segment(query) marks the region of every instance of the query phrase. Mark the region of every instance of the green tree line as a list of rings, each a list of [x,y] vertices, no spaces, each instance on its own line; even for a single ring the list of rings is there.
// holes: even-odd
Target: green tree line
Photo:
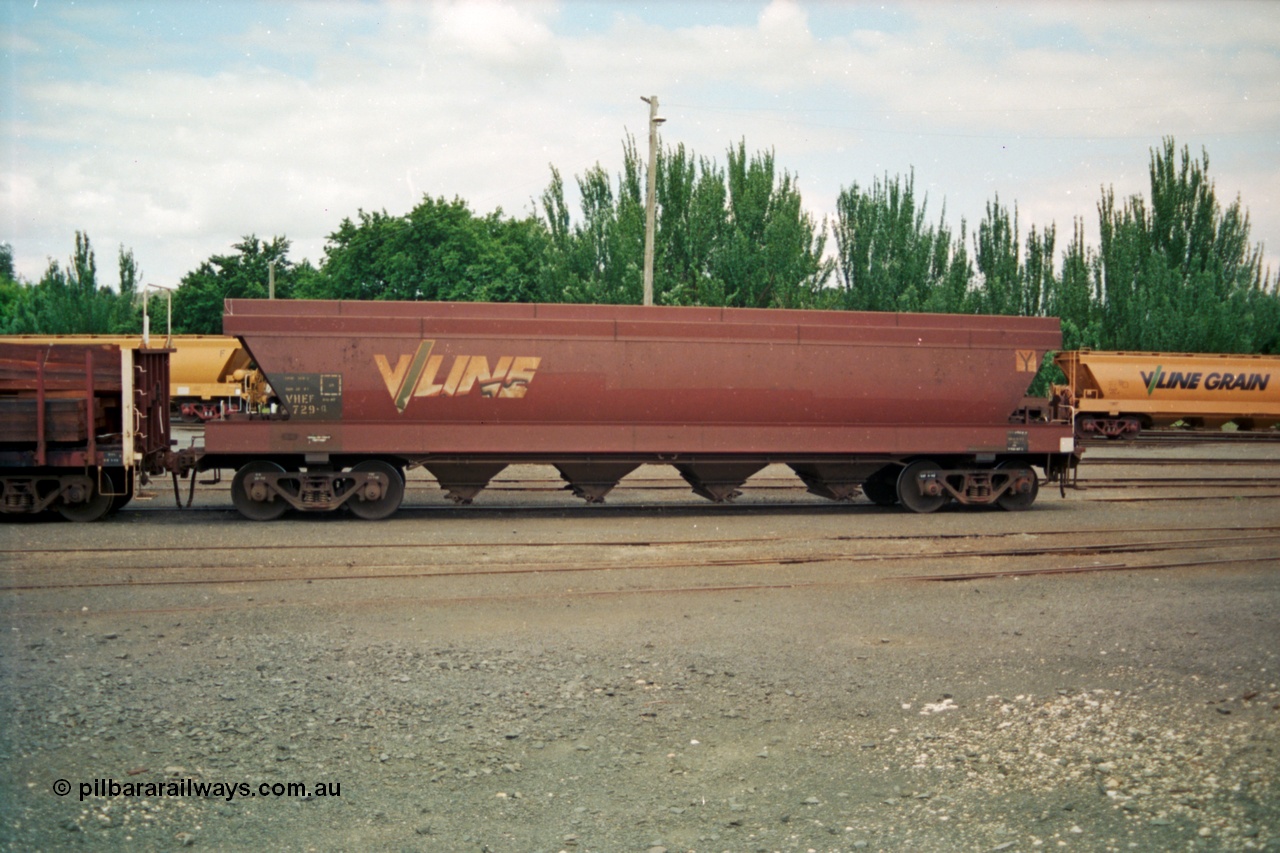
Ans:
[[[1223,205],[1209,177],[1208,153],[1196,158],[1169,137],[1151,151],[1149,194],[1120,198],[1105,187],[1097,206],[1100,246],[1086,245],[1084,219],[1077,218],[1061,250],[1055,226],[1021,229],[1017,209],[994,197],[974,231],[962,220],[957,233],[946,224],[945,208],[933,222],[910,174],[851,184],[840,192],[831,221],[818,221],[804,209],[796,177],[779,166],[772,151],[749,153],[744,141],[728,148],[723,163],[676,146],[660,150],[656,169],[655,302],[662,304],[1059,316],[1066,348],[1280,353],[1280,294],[1259,245],[1251,244],[1249,217],[1239,198]],[[227,297],[263,297],[273,269],[277,298],[380,299],[640,303],[643,275],[645,165],[633,138],[626,138],[616,175],[598,164],[575,178],[578,216],[573,216],[563,176],[555,167],[531,214],[475,213],[464,200],[426,197],[407,214],[359,211],[329,235],[319,266],[289,260],[289,239],[248,236],[185,275],[172,300],[177,332],[220,333],[222,302]],[[75,253],[65,268],[54,261],[37,284],[16,281],[8,248],[0,262],[0,332],[104,332],[137,330],[137,265],[122,246],[118,290],[99,285],[88,235],[76,234]]]
[[[78,231],[74,235],[75,248],[65,267],[52,259],[39,282],[29,285],[19,280],[14,271],[12,249],[9,244],[0,244],[0,334],[121,334],[141,329],[141,311],[137,299],[140,271],[132,252],[121,246],[118,256],[118,287],[114,289],[99,283],[96,257],[88,235]]]

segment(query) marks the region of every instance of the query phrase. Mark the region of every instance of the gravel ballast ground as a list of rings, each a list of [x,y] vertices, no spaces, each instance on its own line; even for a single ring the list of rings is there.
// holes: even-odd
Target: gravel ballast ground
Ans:
[[[895,579],[868,565],[827,566],[828,585],[757,590],[520,596],[486,585],[471,599],[441,603],[407,580],[139,590],[127,614],[91,590],[68,590],[55,613],[48,599],[8,593],[0,658],[0,847],[19,851],[73,848],[483,851],[1280,850],[1280,565],[1265,557],[1217,567],[928,584]],[[1273,523],[1276,501],[1114,505],[1045,496],[1045,513],[945,513],[927,521],[942,531],[978,527]],[[162,517],[95,524],[96,541],[119,548],[179,533],[173,524],[210,524],[242,550],[256,541],[314,541],[325,536],[403,535],[402,523],[319,525],[307,519],[255,526],[207,519],[173,522]],[[609,517],[584,511],[439,522],[429,533],[450,539],[627,537],[665,523],[645,513]],[[775,531],[919,531],[926,520],[868,509],[857,517],[799,509],[761,519],[746,513],[715,519],[720,537]],[[339,785],[338,796],[79,795],[95,779],[150,785],[316,783]],[[44,524],[0,529],[12,547],[62,544],[82,528]],[[669,522],[675,539],[708,519],[693,512]],[[71,782],[69,795],[54,794],[56,780]],[[567,593],[578,578],[556,580]]]

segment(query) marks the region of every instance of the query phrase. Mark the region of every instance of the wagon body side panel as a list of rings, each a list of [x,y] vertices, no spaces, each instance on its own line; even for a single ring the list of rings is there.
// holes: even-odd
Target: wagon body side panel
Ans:
[[[708,452],[735,453],[831,453],[858,450],[864,433],[880,448],[913,427],[998,427],[1018,406],[1043,353],[1059,341],[1056,325],[1038,321],[968,324],[969,318],[951,318],[944,324],[933,316],[837,314],[838,325],[821,312],[764,312],[752,322],[706,308],[692,319],[676,309],[653,309],[649,315],[598,306],[552,306],[547,317],[512,316],[506,306],[490,318],[472,305],[468,316],[456,317],[429,304],[395,306],[374,317],[367,306],[354,315],[253,313],[258,307],[236,302],[225,329],[240,336],[295,421],[340,425],[342,451],[387,442],[408,453],[470,453],[506,430],[524,453]],[[219,448],[221,426],[210,426],[210,450]]]

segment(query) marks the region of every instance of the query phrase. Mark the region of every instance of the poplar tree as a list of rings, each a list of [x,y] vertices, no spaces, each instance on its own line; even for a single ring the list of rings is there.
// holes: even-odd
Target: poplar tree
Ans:
[[[1209,158],[1205,151],[1197,161],[1184,146],[1179,157],[1173,138],[1166,138],[1161,148],[1152,151],[1150,166],[1150,202],[1137,195],[1118,203],[1112,189],[1104,190],[1099,206],[1101,242],[1095,292],[1099,305],[1099,343],[1110,348],[1210,352],[1254,352],[1276,347],[1276,287],[1262,267],[1262,247],[1249,244],[1249,219],[1238,197],[1224,209],[1208,176]]]
[[[965,225],[962,221],[958,240],[945,225],[945,208],[936,227],[925,223],[927,199],[916,200],[913,174],[903,177],[876,179],[867,190],[855,183],[840,192],[837,201],[836,220],[833,226],[838,271],[836,305],[851,310],[961,312],[970,308],[969,286],[973,271],[964,247]]]
[[[795,176],[777,169],[773,151],[748,156],[744,141],[728,150],[726,166],[695,156],[681,145],[659,152],[655,182],[657,201],[654,273],[655,302],[659,304],[718,305],[745,307],[810,307],[820,300],[832,266],[825,258],[825,227],[804,211]],[[639,304],[642,290],[644,230],[644,165],[632,137],[623,146],[623,168],[615,180],[598,164],[578,178],[582,215],[580,223],[570,226],[562,181],[557,171],[542,198],[542,211],[552,242],[539,292],[578,301]]]

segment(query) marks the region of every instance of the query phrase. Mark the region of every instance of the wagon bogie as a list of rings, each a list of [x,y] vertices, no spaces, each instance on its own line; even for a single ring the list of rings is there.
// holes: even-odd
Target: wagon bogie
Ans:
[[[900,471],[897,481],[897,497],[900,504],[914,513],[931,513],[941,508],[951,499],[945,481],[946,473],[938,463],[925,459],[921,459],[908,464]]]
[[[62,471],[56,470],[25,471],[0,475],[0,506],[5,514],[34,515],[54,510],[71,521],[96,521],[124,505],[132,495],[132,483],[121,469],[107,469]]]
[[[62,493],[56,507],[59,513],[68,520],[80,522],[90,522],[102,519],[111,511],[113,504],[113,495],[99,487],[96,478],[82,475],[73,475],[65,480]]]
[[[351,467],[350,478],[344,479],[344,483],[349,482],[354,494],[345,502],[352,513],[365,520],[376,520],[388,517],[398,509],[404,496],[404,475],[396,468],[383,460],[368,460]]]
[[[379,459],[363,460],[346,469],[325,464],[304,469],[290,461],[287,465],[272,459],[255,459],[242,464],[231,481],[232,502],[240,513],[251,520],[266,521],[278,518],[291,509],[306,512],[331,512],[345,506],[354,514],[365,519],[385,518],[398,510],[404,494],[404,477],[399,467]]]
[[[1039,476],[1031,464],[1011,457],[992,465],[967,464],[961,460],[952,460],[945,464],[927,459],[914,460],[902,468],[896,483],[897,499],[904,507],[918,513],[931,513],[954,501],[962,505],[995,506],[1008,511],[1028,510],[1039,494]],[[1055,477],[1062,473],[1049,466]]]
[[[1117,416],[1111,417],[1086,414],[1081,413],[1076,420],[1076,433],[1079,438],[1135,439],[1144,427],[1141,419],[1135,416]]]
[[[1021,511],[1029,508],[1035,501],[1039,491],[1039,479],[1035,470],[1030,465],[1013,461],[1008,461],[997,465],[993,477],[993,484],[996,505],[1007,511]]]
[[[237,471],[231,483],[231,496],[234,505],[240,513],[251,520],[266,521],[278,518],[289,509],[290,503],[284,496],[287,490],[284,467],[270,460],[257,460],[246,464]]]

